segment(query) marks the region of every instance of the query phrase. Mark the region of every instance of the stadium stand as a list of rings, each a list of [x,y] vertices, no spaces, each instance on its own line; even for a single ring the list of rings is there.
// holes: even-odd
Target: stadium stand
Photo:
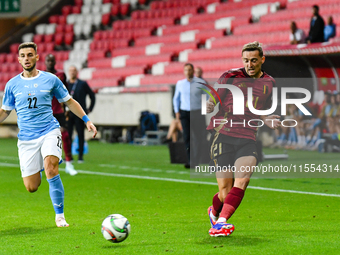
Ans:
[[[186,1],[174,0],[161,1],[129,0],[75,0],[61,8],[60,13],[49,17],[49,23],[36,25],[34,34],[28,33],[22,35],[22,41],[34,41],[38,45],[41,56],[51,53],[57,56],[58,66],[65,70],[72,64],[85,69],[83,75],[95,89],[133,84],[137,89],[147,85],[164,88],[165,84],[174,84],[182,74],[183,63],[188,61],[203,68],[206,77],[216,77],[225,70],[240,66],[239,49],[245,43],[256,40],[264,44],[268,56],[283,55],[315,54],[329,52],[339,52],[340,41],[337,37],[326,44],[289,46],[289,21],[294,20],[307,34],[309,27],[311,11],[310,6],[317,3],[320,7],[320,12],[323,17],[332,15],[335,23],[340,25],[340,16],[337,12],[340,6],[337,0],[299,0],[295,1],[281,0],[249,0],[221,2],[217,0],[190,0]],[[10,46],[10,53],[1,53],[0,58],[2,69],[0,76],[1,89],[9,78],[8,71],[12,74],[18,70],[10,65],[16,61],[16,51],[19,41]],[[43,66],[40,60],[37,67]],[[131,90],[122,89],[124,93]]]

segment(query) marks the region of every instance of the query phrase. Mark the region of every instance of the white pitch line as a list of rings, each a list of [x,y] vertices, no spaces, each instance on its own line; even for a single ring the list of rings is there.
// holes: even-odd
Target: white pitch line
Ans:
[[[79,173],[91,175],[107,176],[118,177],[128,178],[139,179],[154,180],[181,183],[197,184],[210,185],[217,186],[217,183],[210,182],[196,181],[180,179],[171,178],[167,178],[148,176],[133,175],[121,174],[114,173],[96,172],[84,170],[77,170]],[[248,186],[248,189],[252,189],[269,191],[287,193],[303,194],[308,195],[313,195],[331,197],[340,197],[340,194],[333,194],[321,193],[311,192],[292,190],[278,189],[262,187],[252,186]],[[0,166],[15,167],[19,167],[19,165],[17,164],[4,163],[0,162]],[[60,168],[60,170],[65,170],[64,168]]]

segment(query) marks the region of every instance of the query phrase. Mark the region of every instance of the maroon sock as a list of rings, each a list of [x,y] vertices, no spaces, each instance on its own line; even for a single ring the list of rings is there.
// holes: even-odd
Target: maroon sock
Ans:
[[[220,217],[226,218],[226,220],[228,220],[239,206],[244,196],[244,190],[241,189],[236,187],[233,187],[228,194],[224,202],[224,204],[221,212]]]
[[[218,196],[219,193],[216,193],[213,198],[212,205],[213,205],[212,210],[213,215],[217,218],[222,209],[223,205],[223,204],[220,200]]]
[[[63,131],[62,134],[63,148],[65,153],[65,157],[66,161],[70,161],[72,160],[71,147],[71,143],[70,138],[67,130]]]

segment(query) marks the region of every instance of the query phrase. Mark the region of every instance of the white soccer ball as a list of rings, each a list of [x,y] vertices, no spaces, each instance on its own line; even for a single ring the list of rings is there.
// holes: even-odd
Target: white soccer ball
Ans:
[[[131,228],[129,222],[126,217],[123,216],[119,214],[112,214],[108,216],[107,216],[102,223],[101,231],[105,239],[114,243],[116,243],[124,241],[128,236]]]

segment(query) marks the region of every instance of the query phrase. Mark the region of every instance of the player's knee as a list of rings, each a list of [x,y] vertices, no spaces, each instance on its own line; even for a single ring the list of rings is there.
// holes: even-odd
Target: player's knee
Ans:
[[[250,180],[249,178],[239,178],[241,179],[236,179],[235,182],[234,186],[238,188],[242,188],[241,189],[245,190],[249,184]]]
[[[27,185],[26,184],[26,188],[28,192],[33,193],[37,191],[39,186]]]

